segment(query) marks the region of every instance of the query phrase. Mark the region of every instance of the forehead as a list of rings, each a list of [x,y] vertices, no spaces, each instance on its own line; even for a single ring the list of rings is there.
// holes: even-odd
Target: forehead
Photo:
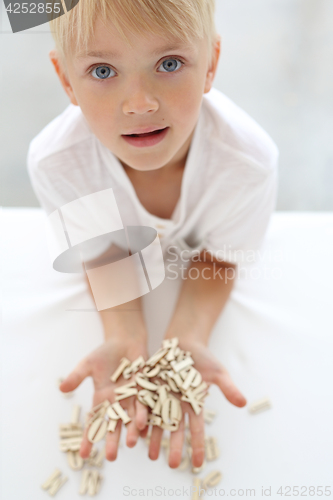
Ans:
[[[86,47],[77,51],[74,56],[79,59],[93,57],[111,57],[115,59],[119,58],[130,50],[136,52],[143,52],[153,57],[159,56],[162,52],[171,52],[180,50],[194,53],[198,51],[205,42],[198,38],[192,38],[189,40],[184,39],[181,34],[177,37],[166,30],[163,34],[159,29],[159,34],[149,31],[133,33],[128,30],[125,31],[125,37],[121,35],[114,25],[110,22],[106,24],[99,18],[95,22],[92,36],[88,41]]]

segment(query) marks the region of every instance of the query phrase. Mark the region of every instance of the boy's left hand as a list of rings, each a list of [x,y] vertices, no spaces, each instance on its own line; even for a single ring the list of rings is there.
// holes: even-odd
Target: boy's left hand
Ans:
[[[180,338],[179,347],[186,351],[190,351],[194,362],[194,367],[201,373],[203,381],[209,384],[216,384],[228,400],[229,402],[238,407],[244,407],[247,401],[234,384],[228,372],[221,364],[204,343],[198,340],[184,339]],[[188,402],[181,402],[183,414],[178,430],[170,433],[169,467],[176,468],[180,465],[184,440],[185,429],[184,422],[184,414],[189,413],[189,426],[191,435],[192,453],[192,462],[194,467],[200,467],[203,463],[205,452],[203,410],[197,416]],[[149,456],[153,461],[158,458],[163,431],[164,430],[154,425],[151,436],[149,450]]]

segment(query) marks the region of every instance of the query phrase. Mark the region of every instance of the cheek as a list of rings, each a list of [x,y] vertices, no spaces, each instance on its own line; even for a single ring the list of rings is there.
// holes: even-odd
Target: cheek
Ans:
[[[197,90],[199,89],[192,87],[188,87],[184,92],[180,92],[175,95],[170,109],[174,109],[174,117],[177,122],[184,128],[184,131],[191,128],[193,120],[196,120],[201,102],[202,97],[202,93]]]

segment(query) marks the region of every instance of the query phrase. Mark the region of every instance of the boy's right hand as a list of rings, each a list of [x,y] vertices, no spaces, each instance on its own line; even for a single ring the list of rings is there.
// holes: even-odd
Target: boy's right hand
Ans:
[[[72,391],[77,388],[86,377],[91,376],[93,379],[95,392],[93,399],[93,408],[107,399],[112,403],[115,402],[115,396],[114,389],[119,386],[131,381],[134,376],[131,379],[125,380],[120,376],[115,384],[109,379],[119,365],[121,358],[125,357],[132,361],[141,356],[146,360],[148,355],[145,343],[134,340],[125,336],[108,338],[104,344],[99,347],[81,361],[63,382],[60,386],[60,390],[65,393]],[[147,407],[142,404],[138,401],[136,395],[119,401],[132,420],[126,425],[127,431],[126,444],[130,447],[134,447],[140,434],[143,438],[146,434],[148,429],[147,424],[148,412]],[[116,460],[122,423],[121,419],[119,420],[115,431],[106,433],[106,458],[111,461]],[[86,427],[80,450],[80,454],[82,458],[88,458],[93,444],[89,442],[87,437],[88,431]]]

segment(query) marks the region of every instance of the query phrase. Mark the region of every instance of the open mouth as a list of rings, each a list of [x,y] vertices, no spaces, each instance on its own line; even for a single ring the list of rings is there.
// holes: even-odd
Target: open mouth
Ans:
[[[127,137],[147,137],[160,134],[160,133],[164,131],[167,127],[165,127],[165,128],[153,131],[153,132],[146,133],[140,134],[131,134],[125,136]]]

